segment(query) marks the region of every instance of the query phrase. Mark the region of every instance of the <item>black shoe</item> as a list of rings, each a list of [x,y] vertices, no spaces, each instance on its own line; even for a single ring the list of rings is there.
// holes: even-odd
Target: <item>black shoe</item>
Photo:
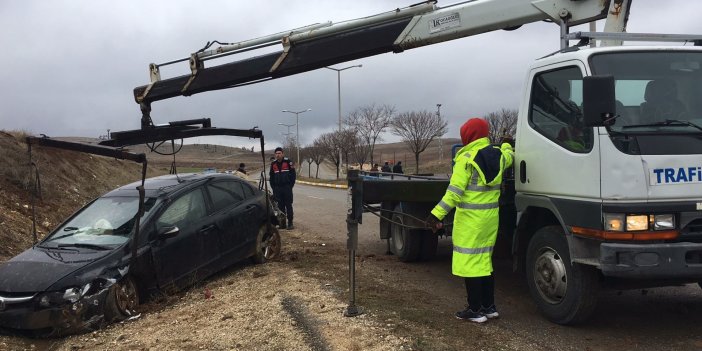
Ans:
[[[487,321],[487,317],[481,313],[479,312],[475,312],[468,308],[465,308],[467,309],[455,313],[455,317],[462,320],[468,320],[472,322],[481,323],[485,322]]]
[[[288,223],[287,228],[287,230],[293,230],[294,228],[294,227],[293,223]]]
[[[492,319],[500,317],[499,316],[499,314],[496,309],[495,305],[491,305],[490,307],[486,308],[481,306],[479,313],[481,313],[487,317],[488,319]]]

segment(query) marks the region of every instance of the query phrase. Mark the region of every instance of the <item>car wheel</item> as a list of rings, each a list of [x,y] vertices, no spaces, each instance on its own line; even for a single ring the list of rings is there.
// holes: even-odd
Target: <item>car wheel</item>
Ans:
[[[259,229],[256,241],[256,247],[255,252],[252,258],[255,263],[263,263],[276,258],[280,255],[281,247],[281,237],[276,227],[270,226],[271,232],[268,233],[266,225],[262,225]]]
[[[405,228],[404,226],[395,223],[404,224],[404,218],[401,207],[399,204],[394,208],[393,221],[391,225],[390,248],[393,254],[397,256],[402,262],[409,262],[416,261],[420,254],[421,243],[422,241],[421,235],[424,230],[417,230]]]
[[[599,288],[599,278],[597,270],[593,267],[571,262],[566,238],[560,226],[550,226],[539,229],[529,243],[527,254],[527,278],[530,292],[537,305],[538,309],[552,322],[565,325],[583,322],[591,315],[596,305]]]
[[[120,321],[128,318],[134,315],[137,307],[139,304],[139,294],[137,286],[133,279],[130,277],[125,277],[125,278],[111,286],[106,297],[105,308],[105,318],[108,322],[115,321]]]

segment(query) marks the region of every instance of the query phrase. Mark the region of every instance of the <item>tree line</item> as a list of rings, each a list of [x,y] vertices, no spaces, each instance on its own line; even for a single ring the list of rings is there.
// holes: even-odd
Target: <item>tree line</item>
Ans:
[[[395,107],[387,104],[380,105],[372,104],[357,108],[348,114],[344,119],[341,130],[337,130],[319,135],[312,143],[300,150],[301,158],[300,167],[306,161],[308,174],[311,173],[311,165],[315,163],[316,167],[315,179],[319,177],[319,166],[327,160],[336,167],[336,177],[339,179],[342,163],[375,164],[374,153],[375,145],[382,140],[383,133],[388,132],[399,137],[413,155],[415,160],[415,173],[419,173],[420,165],[420,154],[425,151],[432,141],[443,136],[447,133],[448,122],[437,113],[424,110],[403,112],[397,113]],[[516,129],[517,110],[502,109],[484,116],[490,127],[490,139],[494,144],[506,135],[513,136]],[[284,141],[284,147],[289,150],[295,150],[295,139],[288,136]]]

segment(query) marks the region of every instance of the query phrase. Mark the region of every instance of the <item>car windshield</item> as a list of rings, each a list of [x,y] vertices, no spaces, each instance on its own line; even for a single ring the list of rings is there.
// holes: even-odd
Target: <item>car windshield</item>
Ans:
[[[42,242],[41,246],[48,247],[79,247],[97,249],[108,249],[125,243],[133,231],[134,225],[139,203],[139,197],[128,197],[120,196],[118,197],[105,197],[99,198],[84,208],[70,220],[61,226]],[[156,202],[156,198],[146,198],[145,203],[145,213],[143,218],[146,218]]]
[[[702,132],[702,69],[702,52],[686,52],[654,51],[646,52],[606,53],[595,55],[591,59],[593,73],[599,75],[612,75],[615,80],[616,107],[617,119],[611,130],[623,133],[664,133],[669,134]]]

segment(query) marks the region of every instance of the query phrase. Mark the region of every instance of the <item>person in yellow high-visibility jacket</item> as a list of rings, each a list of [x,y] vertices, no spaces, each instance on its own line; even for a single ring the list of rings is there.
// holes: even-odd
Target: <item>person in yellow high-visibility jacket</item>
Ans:
[[[451,210],[456,209],[452,233],[453,246],[452,265],[452,274],[464,278],[467,293],[468,305],[465,309],[454,314],[458,318],[480,323],[499,316],[494,303],[494,283],[492,261],[492,254],[497,235],[499,218],[499,208],[498,203],[504,170],[512,165],[513,151],[511,144],[504,143],[499,147],[491,146],[488,138],[489,130],[488,123],[482,118],[471,118],[460,129],[461,139],[464,146],[457,153],[454,160],[455,164],[448,188],[442,199],[433,209],[427,221],[430,227],[435,231],[441,228],[441,221]]]

